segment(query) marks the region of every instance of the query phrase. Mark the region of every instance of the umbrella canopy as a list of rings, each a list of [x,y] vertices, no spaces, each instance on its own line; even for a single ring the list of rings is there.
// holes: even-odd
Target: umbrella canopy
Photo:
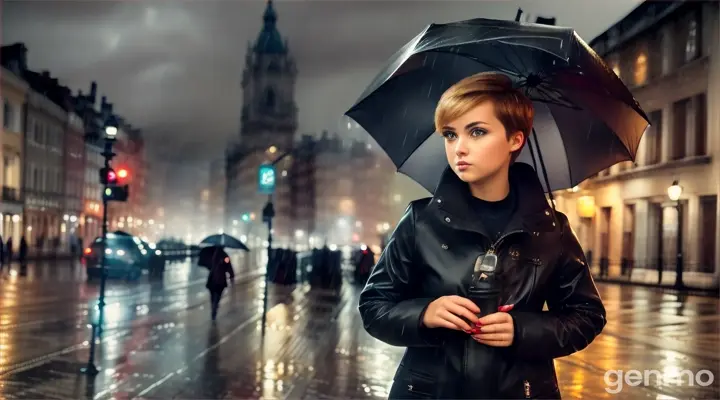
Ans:
[[[346,114],[366,130],[386,152],[398,169],[432,192],[447,163],[441,137],[434,134],[434,112],[441,95],[453,84],[476,73],[493,71],[506,74],[535,104],[535,117],[533,133],[518,160],[546,170],[548,176],[541,176],[551,190],[573,187],[588,177],[619,162],[634,160],[642,135],[649,125],[647,116],[624,84],[592,49],[571,29],[544,25],[484,19],[474,19],[450,24],[432,24],[397,52]]]
[[[232,236],[225,234],[216,234],[207,237],[201,241],[200,245],[217,245],[221,246],[225,248],[240,249],[240,250],[249,251],[248,247],[238,239]]]
[[[218,264],[229,258],[228,254],[225,251],[222,246],[216,245],[215,245],[202,248],[198,255],[198,260],[197,265],[212,269],[213,266]]]

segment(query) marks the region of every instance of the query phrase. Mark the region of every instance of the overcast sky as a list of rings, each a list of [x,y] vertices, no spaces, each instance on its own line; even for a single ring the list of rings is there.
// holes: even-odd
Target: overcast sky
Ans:
[[[179,160],[197,161],[220,157],[228,140],[238,134],[241,102],[240,80],[248,41],[254,41],[261,28],[265,0],[125,1],[6,1],[2,3],[2,43],[22,41],[29,47],[29,67],[36,70],[48,69],[70,88],[87,90],[90,80],[97,80],[100,90],[130,122],[142,128],[152,148]],[[431,22],[445,22],[476,17],[513,19],[518,5],[531,15],[556,16],[559,25],[573,26],[587,42],[639,4],[634,0],[437,1],[371,1],[335,0],[331,1],[275,1],[279,30],[288,42],[299,69],[296,98],[300,112],[300,133],[336,130],[340,125],[343,112],[354,102],[389,56]]]

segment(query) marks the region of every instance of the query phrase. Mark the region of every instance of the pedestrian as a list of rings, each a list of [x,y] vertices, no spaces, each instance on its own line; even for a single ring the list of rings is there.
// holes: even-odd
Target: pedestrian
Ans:
[[[6,245],[7,261],[10,266],[12,265],[13,258],[14,246],[12,236],[10,236],[7,240]]]
[[[2,235],[0,235],[0,270],[1,272],[5,263],[5,251],[4,240],[2,239]]]
[[[21,265],[22,266],[27,266],[28,244],[26,239],[24,235],[21,238],[19,248],[18,258]]]
[[[234,271],[229,257],[226,252],[219,248],[212,256],[210,272],[207,280],[206,287],[210,291],[211,309],[211,317],[214,322],[216,319],[219,305],[223,291],[228,285],[228,277],[231,282],[234,280]]]
[[[507,76],[497,73],[482,73],[463,79],[444,92],[437,105],[434,118],[436,131],[443,136],[448,164],[433,197],[411,202],[391,235],[360,296],[359,309],[367,333],[386,343],[407,348],[389,393],[390,398],[561,398],[553,360],[582,350],[599,335],[606,323],[606,312],[576,237],[569,225],[567,217],[550,206],[535,170],[527,164],[514,162],[531,133],[534,116],[533,103],[520,91],[515,89]],[[491,297],[475,296],[473,290],[487,290]],[[546,302],[550,311],[542,311]]]

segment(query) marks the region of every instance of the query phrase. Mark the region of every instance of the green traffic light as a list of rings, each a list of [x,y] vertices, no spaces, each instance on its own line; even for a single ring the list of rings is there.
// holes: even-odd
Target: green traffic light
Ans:
[[[245,213],[246,214],[243,214],[241,218],[242,218],[242,220],[246,222],[249,221],[250,217],[249,214]]]
[[[111,196],[112,194],[112,189],[110,188],[106,188],[105,191],[105,195],[107,196]]]

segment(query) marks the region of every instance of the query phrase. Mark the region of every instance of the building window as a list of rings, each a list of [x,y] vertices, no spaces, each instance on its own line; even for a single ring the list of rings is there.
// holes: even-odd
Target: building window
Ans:
[[[265,105],[268,109],[272,109],[275,107],[275,103],[276,99],[275,96],[275,92],[270,88],[266,90],[265,97]]]
[[[670,154],[672,160],[678,160],[684,158],[686,155],[687,120],[689,101],[689,99],[684,99],[673,104],[673,113],[672,117],[673,121],[673,128]]]
[[[644,53],[640,53],[637,57],[635,62],[634,77],[634,81],[635,85],[642,85],[646,83],[648,70],[647,55]]]
[[[13,108],[7,99],[4,99],[3,104],[3,127],[6,129],[10,129],[14,127],[13,114]]]
[[[662,110],[658,110],[649,114],[651,126],[646,133],[643,139],[646,143],[645,154],[645,165],[653,165],[659,163],[661,159],[662,139]]]
[[[687,26],[687,37],[685,45],[685,63],[693,60],[699,55],[698,48],[698,26],[697,21],[694,15],[690,20]]]
[[[698,156],[707,155],[707,97],[705,93],[698,95],[695,99],[695,148],[694,154]]]
[[[700,245],[700,262],[699,268],[700,272],[714,273],[715,269],[716,258],[715,249],[716,228],[717,196],[704,196],[700,198],[700,209],[701,217],[700,221],[701,227],[700,238],[702,238]]]

